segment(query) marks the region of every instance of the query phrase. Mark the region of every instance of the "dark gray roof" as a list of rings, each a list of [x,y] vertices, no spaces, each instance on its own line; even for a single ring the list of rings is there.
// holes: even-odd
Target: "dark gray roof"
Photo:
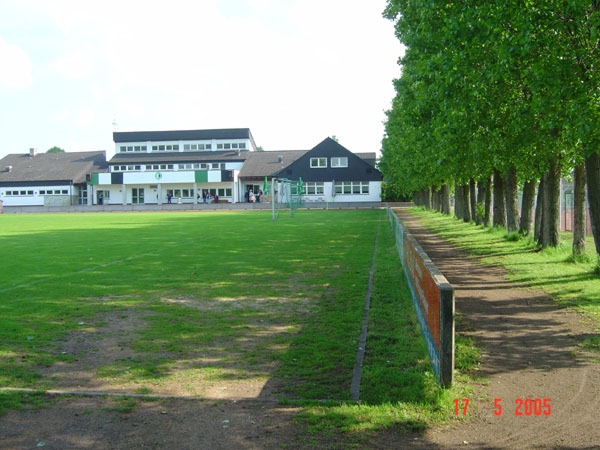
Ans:
[[[328,137],[316,146],[293,162],[293,163],[282,169],[276,174],[280,177],[296,180],[300,178],[304,181],[314,182],[330,180],[341,181],[382,181],[382,174],[372,165],[360,156],[351,152],[334,140]],[[310,159],[317,157],[323,157],[327,158],[336,157],[346,157],[348,160],[348,167],[344,168],[333,168],[328,165],[326,168],[310,168]]]
[[[376,153],[374,152],[364,152],[362,153],[354,153],[354,154],[362,159],[366,162],[370,164],[371,166],[376,167],[377,159]]]
[[[87,173],[107,171],[106,151],[92,151],[88,152],[40,153],[34,156],[27,154],[10,154],[0,160],[0,185],[7,186],[25,182],[48,182],[55,181],[79,183],[85,183]],[[8,166],[12,167],[10,171],[6,170]]]
[[[113,132],[113,142],[118,143],[156,141],[202,140],[209,140],[216,139],[220,140],[231,139],[250,139],[255,148],[254,140],[249,128],[231,128],[229,129],[190,130],[151,131],[117,132]]]
[[[252,152],[249,155],[240,172],[239,177],[244,180],[262,180],[265,176],[270,177],[276,174],[289,165],[308,152],[308,150],[284,150],[280,151],[274,151]]]
[[[232,161],[236,161],[243,162],[253,153],[248,150],[236,151],[207,151],[185,152],[158,152],[146,153],[142,152],[124,153],[117,153],[108,163],[112,165],[117,164],[141,164],[164,163],[193,163],[215,161],[223,162]]]

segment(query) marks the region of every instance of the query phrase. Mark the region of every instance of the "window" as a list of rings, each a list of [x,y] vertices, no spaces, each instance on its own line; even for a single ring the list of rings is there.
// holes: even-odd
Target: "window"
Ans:
[[[327,158],[310,158],[310,167],[313,168],[326,168],[327,166]]]
[[[305,189],[306,195],[323,195],[324,193],[324,183],[322,182],[306,182],[305,185]]]
[[[331,157],[331,167],[334,168],[344,168],[348,167],[348,158],[346,157]]]
[[[32,190],[23,190],[19,191],[6,191],[5,194],[7,196],[32,196],[34,195],[34,191]],[[50,194],[53,191],[49,191]]]
[[[353,181],[355,182],[335,182],[334,187],[335,193],[336,195],[341,194],[353,194],[357,195],[362,194],[369,194],[369,182],[359,182]]]
[[[194,189],[168,189],[167,191],[167,195],[169,194],[174,198],[193,198],[194,196]]]

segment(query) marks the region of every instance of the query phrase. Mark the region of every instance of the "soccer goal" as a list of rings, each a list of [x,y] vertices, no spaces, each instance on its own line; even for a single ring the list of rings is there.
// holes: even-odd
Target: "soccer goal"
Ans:
[[[304,186],[301,178],[296,181],[282,178],[278,179],[273,177],[271,187],[272,215],[273,221],[277,220],[280,210],[290,210],[290,217],[293,217],[296,210],[304,205]]]

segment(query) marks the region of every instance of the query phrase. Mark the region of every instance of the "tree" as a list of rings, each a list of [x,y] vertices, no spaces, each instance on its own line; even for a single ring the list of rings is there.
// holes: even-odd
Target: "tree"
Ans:
[[[54,146],[49,149],[48,149],[46,153],[63,153],[66,151],[56,146]]]
[[[578,261],[584,256],[586,247],[585,224],[585,195],[586,183],[585,168],[584,164],[577,164],[574,170],[574,211],[573,232],[572,255],[574,261]]]
[[[590,216],[597,249],[600,258],[600,129],[597,125],[600,118],[600,0],[548,0],[517,2],[480,2],[476,4],[463,0],[451,2],[415,2],[408,0],[388,0],[384,15],[395,22],[396,35],[407,48],[402,61],[402,77],[395,81],[396,95],[391,110],[387,112],[386,135],[382,144],[383,174],[413,191],[437,191],[436,187],[453,180],[456,186],[484,182],[494,173],[494,224],[501,224],[525,234],[531,230],[535,181],[529,181],[524,184],[523,217],[519,224],[515,205],[517,180],[541,180],[535,216],[535,236],[543,246],[559,245],[559,176],[570,171],[578,161],[585,161]],[[467,194],[459,189],[458,206],[462,208],[461,199],[471,197],[472,189]],[[509,189],[504,197],[504,180]]]

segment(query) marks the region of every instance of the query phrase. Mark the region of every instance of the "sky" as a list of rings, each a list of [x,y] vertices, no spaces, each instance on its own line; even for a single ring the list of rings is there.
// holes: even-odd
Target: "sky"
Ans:
[[[229,128],[250,128],[256,144],[266,150],[310,149],[329,136],[335,136],[340,144],[354,152],[379,152],[384,131],[385,111],[389,109],[394,95],[393,80],[401,75],[398,60],[404,50],[394,34],[393,22],[381,17],[387,0],[173,0],[157,2],[134,0],[0,0],[0,158],[10,153],[28,153],[31,147],[43,153],[55,145],[67,151],[106,150],[109,158],[114,154],[113,131],[143,131]]]

